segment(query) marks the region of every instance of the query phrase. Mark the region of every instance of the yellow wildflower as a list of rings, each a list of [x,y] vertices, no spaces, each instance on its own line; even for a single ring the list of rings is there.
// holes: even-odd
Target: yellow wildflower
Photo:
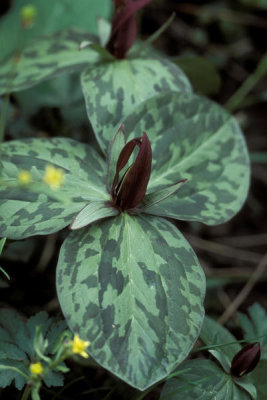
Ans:
[[[53,189],[58,189],[63,182],[64,182],[65,176],[64,172],[63,170],[59,168],[55,168],[55,167],[51,165],[47,165],[45,170],[45,174],[43,178],[43,181],[47,184]]]
[[[26,170],[21,170],[18,175],[18,179],[17,177],[19,183],[23,185],[27,185],[28,184],[32,181],[32,178],[30,172]]]
[[[43,367],[41,363],[39,362],[35,363],[30,364],[30,372],[34,375],[39,375],[43,373]]]
[[[37,11],[35,6],[31,4],[28,4],[21,8],[21,9],[20,13],[23,27],[27,29],[28,28],[30,28],[33,24],[36,18]]]
[[[89,341],[85,341],[79,338],[80,337],[76,334],[75,333],[73,341],[71,341],[72,348],[72,352],[75,354],[78,354],[85,358],[88,358],[89,356],[85,351],[90,344],[90,342]]]

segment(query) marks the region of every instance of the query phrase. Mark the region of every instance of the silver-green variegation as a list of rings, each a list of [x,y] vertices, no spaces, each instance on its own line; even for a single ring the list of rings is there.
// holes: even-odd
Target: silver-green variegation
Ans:
[[[247,194],[249,178],[249,162],[243,136],[234,119],[218,105],[199,96],[172,92],[167,92],[144,101],[125,118],[112,143],[107,162],[90,146],[67,139],[17,141],[6,143],[3,149],[3,177],[0,193],[0,231],[2,236],[16,239],[38,234],[44,234],[56,231],[70,224],[73,231],[65,240],[61,249],[57,269],[57,290],[62,310],[71,329],[83,339],[91,342],[90,353],[100,364],[131,385],[142,390],[165,377],[187,357],[199,334],[204,314],[203,303],[205,280],[201,267],[192,249],[178,230],[161,216],[200,221],[210,224],[225,222],[241,208]],[[128,142],[141,144],[142,136],[151,142],[153,163],[147,193],[134,210],[122,209],[114,202],[113,183],[117,160],[125,148],[124,130]],[[42,180],[46,164],[51,164],[64,170],[66,178],[64,184],[56,191],[47,191]],[[17,177],[20,170],[31,170],[33,181],[27,186],[18,186]],[[107,138],[98,134],[107,155]]]
[[[99,58],[97,53],[89,47],[79,51],[79,47],[82,41],[87,40],[91,42],[97,42],[96,36],[86,32],[81,32],[73,30],[68,30],[49,37],[45,37],[37,39],[31,43],[20,53],[11,56],[0,65],[0,94],[18,91],[31,87],[45,80],[50,79],[61,74],[68,73],[81,70],[89,64],[96,63]]]
[[[109,144],[112,139],[112,133],[119,122],[127,115],[131,114],[134,109],[141,103],[154,96],[161,93],[170,91],[191,93],[191,86],[188,80],[180,68],[166,59],[153,57],[155,58],[142,58],[118,60],[108,63],[100,63],[97,65],[90,66],[81,73],[81,82],[85,100],[88,117],[93,128],[99,144],[105,154],[109,148]]]
[[[1,236],[5,236],[11,239],[21,239],[31,236],[51,233],[59,230],[70,224],[75,215],[90,202],[108,201],[109,197],[105,190],[105,162],[94,149],[73,140],[64,138],[48,139],[29,139],[4,143],[2,150],[2,178],[0,186],[0,216]],[[65,175],[65,184],[56,191],[49,189],[43,182],[46,166],[51,164],[63,170]],[[31,173],[33,182],[25,187],[19,185],[18,180],[19,173],[26,170]]]
[[[198,336],[203,317],[203,301],[205,289],[205,279],[197,258],[189,244],[175,227],[167,221],[147,215],[133,216],[124,213],[112,219],[107,219],[70,234],[61,248],[57,271],[57,292],[63,312],[72,331],[77,332],[83,338],[88,338],[91,343],[89,351],[97,362],[131,385],[142,390],[162,379],[187,356]]]

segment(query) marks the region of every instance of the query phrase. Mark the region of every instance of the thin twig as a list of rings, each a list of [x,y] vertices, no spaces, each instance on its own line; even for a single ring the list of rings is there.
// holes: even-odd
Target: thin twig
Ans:
[[[239,307],[244,301],[248,296],[255,285],[265,271],[265,270],[267,266],[267,253],[266,253],[261,260],[253,273],[250,278],[242,289],[236,297],[229,306],[224,312],[219,319],[218,322],[222,324],[225,324],[230,317],[237,311]]]
[[[226,245],[231,244],[232,246],[243,247],[254,247],[263,245],[267,245],[267,233],[261,233],[263,234],[247,235],[228,237],[218,238],[214,239],[217,240]]]
[[[258,263],[261,259],[261,254],[255,252],[244,250],[236,249],[232,247],[211,241],[203,239],[201,239],[191,235],[185,234],[189,242],[193,244],[197,248],[226,257],[232,258],[247,262]]]
[[[200,16],[204,16],[207,18],[230,22],[242,25],[248,25],[261,27],[267,29],[267,22],[265,18],[259,17],[248,13],[236,11],[232,9],[224,8],[220,7],[200,6],[195,5],[186,3],[182,3],[177,6],[177,10],[184,13],[194,15],[198,17]]]

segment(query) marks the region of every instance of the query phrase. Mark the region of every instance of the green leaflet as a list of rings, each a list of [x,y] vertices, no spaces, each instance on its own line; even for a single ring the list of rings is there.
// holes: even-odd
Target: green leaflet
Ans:
[[[161,393],[160,400],[180,400],[182,399],[189,400],[251,400],[249,393],[239,387],[234,381],[231,376],[227,374],[213,362],[209,360],[195,359],[194,360],[186,361],[176,370],[177,376],[167,381]],[[179,374],[179,370],[188,370]],[[249,385],[254,387],[255,392],[255,387],[251,384]]]
[[[177,183],[169,186],[163,189],[159,190],[156,191],[146,195],[143,200],[141,204],[141,208],[143,212],[144,211],[148,208],[154,205],[159,203],[175,193],[188,181],[186,180],[182,180]]]
[[[14,63],[14,58],[13,56],[0,65],[0,94],[7,92],[13,92],[28,88],[41,82],[66,72],[71,72],[79,70],[90,64],[94,63],[98,60],[99,56],[93,49],[87,48],[79,51],[79,45],[84,40],[97,41],[96,36],[84,32],[80,32],[73,30],[58,33],[51,37],[41,38],[34,41],[25,48],[17,62]]]
[[[110,199],[105,190],[105,163],[93,149],[86,145],[70,139],[61,138],[47,139],[30,139],[8,142],[3,145],[2,155],[3,171],[3,180],[0,186],[0,236],[6,236],[11,239],[20,239],[39,234],[45,234],[57,231],[68,225],[76,214],[90,201],[104,201]],[[65,183],[57,190],[47,189],[48,194],[43,193],[45,184],[41,184],[45,171],[45,167],[50,164],[65,171]],[[17,185],[17,178],[20,170],[26,170],[31,172],[33,179],[36,183],[32,187],[30,183],[29,188]],[[40,185],[40,194],[36,191]]]
[[[82,209],[75,217],[70,226],[71,231],[72,230],[76,230],[86,226],[101,219],[113,216],[116,216],[119,212],[119,211],[112,207],[107,205],[106,202],[91,202]]]
[[[152,171],[148,187],[148,193],[161,189],[183,179],[189,180],[178,192],[162,202],[147,209],[147,213],[169,217],[183,220],[200,221],[210,225],[222,223],[228,220],[240,210],[247,196],[250,170],[247,150],[243,135],[234,118],[229,115],[223,108],[211,101],[200,96],[188,93],[172,93],[168,92],[155,97],[144,102],[138,107],[124,120],[125,130],[128,134],[127,141],[137,136],[141,132],[146,131],[152,146],[153,161],[152,166]]]
[[[20,390],[27,382],[24,376],[17,371],[21,371],[24,375],[29,376],[29,364],[36,361],[36,350],[34,343],[36,328],[39,327],[45,341],[47,341],[47,346],[43,346],[43,355],[48,358],[53,352],[54,348],[63,332],[67,329],[66,322],[55,318],[48,318],[47,312],[41,312],[30,318],[28,320],[23,316],[14,310],[5,308],[0,310],[0,387],[5,387],[9,385],[14,381],[16,388]],[[63,386],[63,375],[57,371],[51,371],[44,377],[44,381],[47,386]]]
[[[136,217],[122,214],[117,217],[105,220],[70,234],[61,248],[57,269],[57,291],[63,312],[71,329],[82,338],[91,342],[89,351],[96,361],[131,385],[142,390],[165,377],[187,356],[199,334],[203,316],[203,300],[205,289],[205,280],[203,272],[191,247],[173,225],[162,219],[143,215]]]
[[[215,348],[211,348],[209,351],[219,362],[227,373],[229,373],[232,359],[241,349],[241,345],[237,342],[235,337],[225,328],[215,321],[210,318],[206,316],[203,323],[200,335],[200,339],[207,345],[213,346],[214,345],[222,345]]]
[[[91,123],[100,146],[106,155],[111,140],[113,137],[115,128],[122,118],[131,113],[137,105],[161,92],[165,92],[171,90],[179,92],[191,92],[191,87],[189,82],[181,70],[176,66],[165,59],[154,59],[131,59],[95,65],[85,70],[82,74],[81,82],[86,104],[88,117]],[[136,136],[140,136],[143,132],[139,132]]]

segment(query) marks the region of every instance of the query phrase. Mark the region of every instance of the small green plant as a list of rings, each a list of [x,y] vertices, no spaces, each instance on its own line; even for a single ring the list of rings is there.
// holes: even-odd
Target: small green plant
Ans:
[[[210,318],[205,317],[200,336],[200,338],[206,346],[198,348],[195,351],[206,350],[213,356],[214,360],[200,359],[195,359],[183,362],[179,367],[172,375],[170,379],[165,383],[160,399],[164,400],[168,399],[177,400],[182,396],[189,399],[200,398],[207,400],[213,399],[215,395],[219,398],[241,400],[249,400],[253,399],[264,400],[267,394],[265,382],[261,382],[260,377],[266,367],[266,355],[264,355],[267,346],[256,343],[251,343],[255,338],[254,331],[252,336],[245,335],[246,341],[251,342],[242,348],[234,336],[225,328]],[[260,312],[266,316],[266,312],[260,305],[256,304],[250,308],[251,322],[243,314],[241,321],[241,325],[246,332],[248,326],[252,326]],[[258,336],[262,341],[266,341],[266,327],[262,326],[258,332]]]
[[[14,310],[10,309],[0,309],[0,330],[1,334],[0,343],[0,387],[4,388],[10,384],[13,380],[17,389],[21,390],[25,387],[22,399],[26,400],[31,393],[33,400],[40,399],[39,392],[43,382],[49,387],[63,385],[63,374],[69,371],[64,361],[71,356],[75,355],[79,355],[86,358],[88,357],[86,350],[90,343],[83,341],[76,334],[71,341],[72,335],[67,328],[65,321],[54,318],[48,318],[47,312],[41,312],[27,320]]]

